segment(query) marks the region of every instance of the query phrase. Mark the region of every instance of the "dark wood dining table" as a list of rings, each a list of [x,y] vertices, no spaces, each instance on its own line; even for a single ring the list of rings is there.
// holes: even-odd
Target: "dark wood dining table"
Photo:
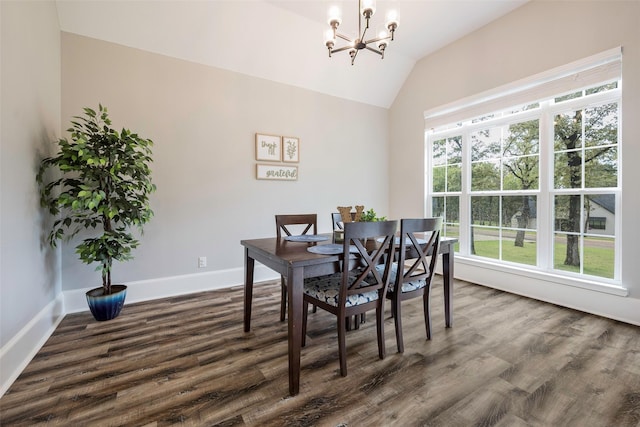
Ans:
[[[301,360],[303,293],[303,282],[305,278],[314,277],[339,271],[341,255],[328,255],[312,253],[307,250],[309,246],[331,243],[332,234],[328,234],[329,239],[323,242],[309,243],[290,241],[273,237],[240,241],[245,248],[244,323],[244,331],[249,333],[251,322],[251,313],[255,263],[256,261],[275,271],[286,278],[288,301],[288,348],[289,370],[289,391],[291,396],[297,395],[299,391]],[[453,287],[454,245],[458,239],[443,237],[440,241],[440,247],[439,251],[442,255],[442,271],[444,287],[444,300],[445,326],[448,328],[453,326]]]

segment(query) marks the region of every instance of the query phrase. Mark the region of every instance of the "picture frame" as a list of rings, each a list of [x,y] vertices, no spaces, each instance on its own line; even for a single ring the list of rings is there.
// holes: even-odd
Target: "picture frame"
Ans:
[[[295,137],[282,136],[282,161],[289,163],[298,163],[299,161],[300,139]]]
[[[291,181],[296,181],[298,178],[298,166],[291,166],[279,164],[256,164],[256,178],[259,180],[268,180]]]
[[[258,133],[255,134],[256,151],[256,160],[261,161],[274,161],[278,162],[281,161],[282,144],[280,136]]]

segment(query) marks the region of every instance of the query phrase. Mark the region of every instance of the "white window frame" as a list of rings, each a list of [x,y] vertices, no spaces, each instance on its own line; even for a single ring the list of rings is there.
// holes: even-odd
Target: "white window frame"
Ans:
[[[459,196],[460,251],[457,255],[467,261],[498,270],[504,270],[530,276],[551,276],[558,282],[623,295],[627,293],[621,282],[621,193],[622,160],[621,121],[618,127],[618,184],[617,188],[593,189],[558,189],[550,188],[553,184],[553,120],[555,114],[575,108],[588,108],[585,104],[586,96],[556,104],[549,102],[541,102],[539,109],[530,110],[473,124],[468,123],[469,118],[490,114],[516,105],[529,104],[613,79],[621,80],[621,59],[622,51],[619,47],[567,65],[497,89],[425,112],[425,190],[425,215],[431,215],[432,209],[431,199],[432,179],[431,173],[432,141],[459,135],[463,137],[461,192],[437,194],[444,196]],[[539,118],[541,131],[539,145],[540,164],[539,187],[535,192],[527,189],[526,193],[535,194],[537,199],[537,266],[511,265],[507,262],[469,255],[470,241],[470,201],[472,196],[484,195],[484,191],[471,193],[470,148],[470,133],[481,128],[487,128],[492,122],[503,126],[506,122],[523,121],[535,118]],[[610,279],[553,270],[552,240],[553,234],[554,196],[561,193],[598,194],[603,192],[615,194],[616,205],[614,278]],[[616,89],[588,96],[589,104],[615,102],[621,105],[621,85]],[[491,195],[521,194],[521,191],[511,192],[486,192]],[[462,128],[454,124],[466,121]]]

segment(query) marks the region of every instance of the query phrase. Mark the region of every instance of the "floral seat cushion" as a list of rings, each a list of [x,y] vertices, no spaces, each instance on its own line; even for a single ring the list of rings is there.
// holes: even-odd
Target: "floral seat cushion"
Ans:
[[[306,279],[304,285],[303,292],[307,295],[333,306],[337,307],[339,302],[339,295],[342,277],[341,273],[337,273],[332,275]],[[346,303],[346,307],[354,306],[373,301],[378,299],[378,291],[370,291],[348,296]],[[355,280],[355,276],[350,276],[349,281],[350,285]],[[362,286],[367,286],[367,282],[363,282]]]
[[[401,289],[402,293],[410,292],[419,289],[426,287],[426,280],[422,279],[419,279],[414,281],[403,283]],[[395,289],[396,277],[398,273],[398,267],[397,262],[391,265],[390,282],[388,288],[388,292],[394,292]],[[384,265],[377,265],[376,268],[382,275],[384,271]]]

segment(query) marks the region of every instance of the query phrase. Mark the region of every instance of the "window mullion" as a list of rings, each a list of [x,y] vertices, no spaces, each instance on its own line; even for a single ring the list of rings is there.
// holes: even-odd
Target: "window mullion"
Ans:
[[[470,241],[471,214],[470,203],[471,173],[471,133],[465,125],[462,134],[462,168],[461,191],[459,203],[460,227],[460,243],[459,247],[462,255],[469,255]]]
[[[540,174],[537,213],[537,231],[538,243],[537,252],[538,266],[543,269],[547,270],[552,268],[553,264],[553,244],[554,238],[553,215],[553,176],[554,154],[554,121],[553,114],[550,109],[550,100],[541,104],[541,112],[539,125],[540,145]]]

